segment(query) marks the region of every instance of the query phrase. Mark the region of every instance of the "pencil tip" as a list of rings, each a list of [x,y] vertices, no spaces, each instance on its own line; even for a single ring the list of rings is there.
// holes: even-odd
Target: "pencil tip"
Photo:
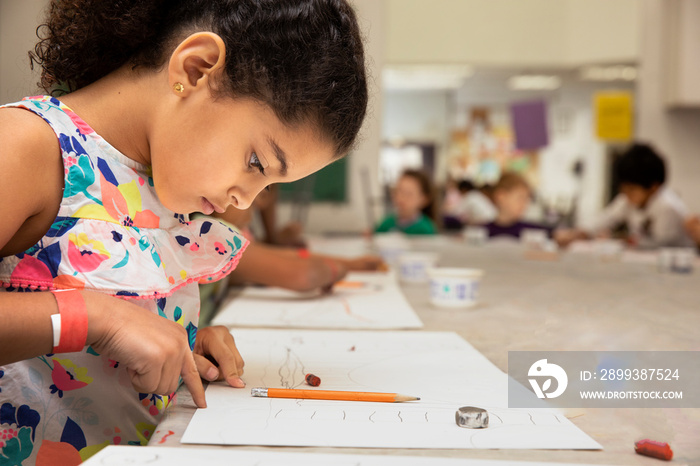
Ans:
[[[420,397],[418,397],[403,395],[397,394],[395,398],[395,401],[399,402],[414,401],[420,400]]]

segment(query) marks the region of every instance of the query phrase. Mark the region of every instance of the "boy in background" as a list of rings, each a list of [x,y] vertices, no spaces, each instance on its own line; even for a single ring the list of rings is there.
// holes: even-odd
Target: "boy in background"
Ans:
[[[687,215],[687,208],[678,195],[665,185],[666,177],[666,169],[664,159],[649,145],[636,143],[617,159],[616,165],[620,192],[610,204],[604,209],[590,229],[584,230],[564,230],[555,232],[555,238],[560,245],[566,245],[575,240],[610,236],[615,229],[622,226],[626,233],[624,238],[629,244],[642,248],[673,247],[692,246],[693,242],[685,231],[684,222]]]
[[[507,236],[519,238],[524,230],[538,229],[547,231],[548,236],[552,231],[544,226],[523,221],[526,212],[530,204],[532,193],[527,181],[520,175],[516,173],[504,173],[493,189],[493,200],[497,210],[496,218],[491,222],[485,225],[490,237]]]

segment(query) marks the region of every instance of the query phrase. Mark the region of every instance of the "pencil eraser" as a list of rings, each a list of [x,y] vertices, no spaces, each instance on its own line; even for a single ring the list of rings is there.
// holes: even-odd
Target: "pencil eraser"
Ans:
[[[457,410],[455,416],[457,425],[461,427],[470,428],[484,428],[488,427],[489,419],[488,413],[485,409],[466,406],[468,407],[462,407]]]

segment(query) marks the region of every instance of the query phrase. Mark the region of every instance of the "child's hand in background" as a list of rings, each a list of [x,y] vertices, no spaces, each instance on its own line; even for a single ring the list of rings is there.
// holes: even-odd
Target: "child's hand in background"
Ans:
[[[234,339],[227,328],[222,326],[200,328],[197,334],[194,350],[194,357],[200,376],[209,381],[225,380],[230,386],[243,389],[246,385],[240,377],[243,373],[244,362],[235,344]]]
[[[350,271],[380,271],[388,269],[381,256],[369,255],[359,257],[345,260],[345,266]]]
[[[698,244],[700,244],[700,217],[696,216],[691,216],[693,217],[688,217],[685,221],[684,226],[686,231],[691,238]]]
[[[163,318],[125,300],[94,292],[82,292],[88,312],[88,343],[99,353],[124,365],[127,369],[134,389],[140,392],[167,395],[175,392],[178,387],[180,375],[190,391],[197,406],[202,408],[206,407],[204,390],[193,354],[189,348],[187,332],[181,325]]]

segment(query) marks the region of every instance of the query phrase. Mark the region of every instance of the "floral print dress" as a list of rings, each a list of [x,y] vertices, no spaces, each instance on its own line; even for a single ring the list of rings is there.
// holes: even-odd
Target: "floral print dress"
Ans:
[[[49,124],[58,137],[64,166],[64,190],[60,210],[50,229],[37,244],[20,254],[0,258],[0,292],[24,292],[71,288],[94,290],[127,299],[151,312],[182,325],[187,331],[190,347],[194,347],[199,313],[198,283],[217,280],[235,268],[248,240],[221,223],[205,219],[190,221],[188,216],[168,211],[158,200],[148,168],[126,157],[105,141],[71,110],[55,98],[43,96],[30,98],[5,106],[23,108],[37,114]],[[80,353],[50,354],[0,367],[0,466],[24,464],[77,464],[108,444],[145,444],[168,406],[173,403],[172,397],[136,392],[132,387],[125,367],[87,347]]]

